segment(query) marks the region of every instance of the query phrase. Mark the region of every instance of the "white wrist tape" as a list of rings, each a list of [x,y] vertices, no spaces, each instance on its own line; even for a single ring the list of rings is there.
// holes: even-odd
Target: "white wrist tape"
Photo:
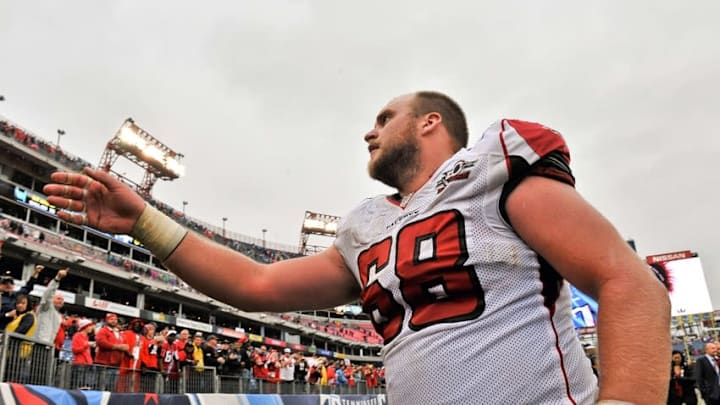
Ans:
[[[165,261],[174,251],[189,231],[147,203],[145,208],[138,219],[131,232],[132,236],[138,239],[144,246],[155,254],[161,261]]]

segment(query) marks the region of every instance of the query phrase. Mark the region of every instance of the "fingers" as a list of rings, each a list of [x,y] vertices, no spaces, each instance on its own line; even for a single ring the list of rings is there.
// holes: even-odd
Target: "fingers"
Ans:
[[[51,180],[53,183],[47,185],[42,189],[48,196],[48,202],[63,210],[82,212],[86,211],[86,200],[88,192],[91,188],[97,190],[95,185],[101,185],[89,176],[77,173],[58,172],[51,174]]]
[[[48,202],[61,209],[79,212],[85,211],[86,207],[85,200],[87,196],[87,190],[75,187],[55,185],[50,185],[45,187],[44,191],[48,194]]]
[[[120,181],[111,175],[110,173],[103,170],[98,170],[87,167],[83,168],[83,173],[88,176],[92,179],[100,183],[109,189],[112,189],[124,185]]]
[[[65,221],[71,223],[78,225],[87,225],[87,216],[82,213],[63,211],[59,211],[58,216]]]
[[[56,172],[51,174],[50,178],[54,183],[63,185],[80,187],[81,188],[88,188],[92,182],[93,179],[83,174],[77,173],[60,172]]]

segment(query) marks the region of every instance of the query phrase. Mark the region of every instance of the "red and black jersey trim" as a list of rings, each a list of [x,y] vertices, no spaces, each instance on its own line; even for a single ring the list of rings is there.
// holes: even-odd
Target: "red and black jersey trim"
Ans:
[[[500,197],[499,208],[503,219],[509,224],[512,224],[507,214],[505,205],[508,197],[520,183],[523,180],[529,176],[540,176],[550,178],[567,184],[574,187],[575,183],[575,179],[566,159],[566,154],[561,151],[553,151],[531,166],[520,156],[509,156],[509,169],[511,176],[504,186]]]
[[[566,394],[569,401],[572,405],[578,404],[572,395],[567,369],[565,363],[565,358],[560,345],[559,335],[554,320],[556,305],[564,280],[562,276],[542,257],[538,255],[539,267],[539,275],[542,286],[543,305],[548,309],[549,321],[555,341],[555,347],[558,357],[560,370],[563,378]]]

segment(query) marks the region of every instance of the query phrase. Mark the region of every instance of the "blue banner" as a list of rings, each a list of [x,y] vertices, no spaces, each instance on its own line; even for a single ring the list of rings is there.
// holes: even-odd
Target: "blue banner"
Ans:
[[[122,393],[95,391],[67,390],[46,386],[26,385],[11,383],[0,383],[0,403],[5,404],[69,405],[199,405],[221,403],[227,405],[387,405],[386,396],[382,394],[376,395],[288,395],[266,394],[168,394],[146,393]]]
[[[574,286],[570,284],[572,311],[573,321],[575,329],[582,328],[586,328],[595,327],[597,320],[598,306],[597,302],[579,290]]]

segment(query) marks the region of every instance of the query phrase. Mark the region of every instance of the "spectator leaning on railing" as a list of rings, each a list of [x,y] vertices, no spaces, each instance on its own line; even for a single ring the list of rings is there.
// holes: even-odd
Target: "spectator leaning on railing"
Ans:
[[[6,331],[27,336],[28,337],[33,337],[35,333],[37,321],[32,308],[31,296],[21,294],[17,296],[15,313],[13,312],[14,319],[6,326]],[[24,383],[29,374],[30,357],[32,352],[32,343],[25,341],[21,341],[19,345],[12,347],[8,366],[10,372],[8,381],[14,381]]]

